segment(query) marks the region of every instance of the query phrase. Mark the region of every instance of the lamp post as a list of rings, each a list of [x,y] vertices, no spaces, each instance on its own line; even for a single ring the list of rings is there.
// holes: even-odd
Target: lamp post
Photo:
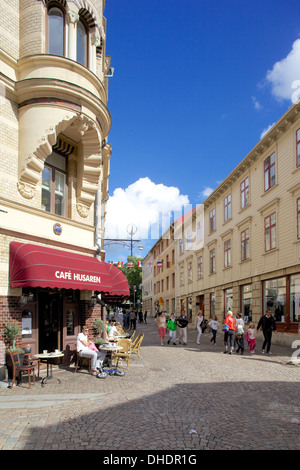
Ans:
[[[130,237],[130,241],[129,239],[123,239],[117,238],[119,239],[104,239],[104,245],[118,244],[118,243],[124,246],[129,247],[130,247],[130,255],[133,256],[133,247],[135,243],[139,243],[140,244],[138,247],[141,251],[143,248],[142,244],[141,246],[141,240],[139,239],[134,239],[133,237],[137,230],[137,226],[133,224],[129,224],[127,227],[127,231]]]

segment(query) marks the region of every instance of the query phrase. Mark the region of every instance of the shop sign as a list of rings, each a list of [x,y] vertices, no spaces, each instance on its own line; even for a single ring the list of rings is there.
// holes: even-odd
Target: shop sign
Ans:
[[[61,271],[57,270],[55,273],[55,277],[58,279],[63,279],[77,281],[85,282],[89,282],[97,284],[101,284],[101,277],[99,276],[82,274],[69,271]]]
[[[53,226],[53,230],[56,235],[61,235],[62,231],[62,227],[61,224],[57,223],[56,222]]]

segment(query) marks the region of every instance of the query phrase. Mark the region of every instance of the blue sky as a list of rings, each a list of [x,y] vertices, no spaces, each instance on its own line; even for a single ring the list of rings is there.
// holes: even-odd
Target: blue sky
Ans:
[[[292,0],[271,1],[262,0],[107,0],[104,14],[107,20],[106,54],[110,56],[115,75],[109,79],[109,92],[108,107],[112,117],[112,126],[108,140],[112,147],[111,167],[106,233],[107,238],[127,238],[126,227],[130,222],[138,227],[136,238],[143,238],[144,251],[136,249],[134,255],[145,256],[155,240],[146,240],[146,226],[154,223],[154,213],[165,213],[172,209],[179,210],[182,205],[189,207],[201,203],[252,149],[260,139],[263,132],[278,120],[292,104],[293,88],[299,79],[300,88],[300,2]],[[130,250],[119,245],[106,246],[106,260],[126,260]]]

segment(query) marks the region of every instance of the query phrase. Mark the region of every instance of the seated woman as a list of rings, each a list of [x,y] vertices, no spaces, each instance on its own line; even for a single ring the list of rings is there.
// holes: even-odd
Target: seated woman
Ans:
[[[94,342],[88,340],[88,327],[84,326],[81,333],[78,334],[77,339],[77,350],[80,358],[81,357],[91,358],[91,375],[95,375],[99,374],[97,369],[102,369],[102,365],[105,358],[106,353],[103,351],[95,351],[89,348]]]

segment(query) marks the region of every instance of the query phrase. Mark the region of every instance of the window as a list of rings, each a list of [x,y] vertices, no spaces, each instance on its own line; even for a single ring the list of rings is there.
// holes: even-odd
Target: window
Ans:
[[[248,284],[241,287],[241,300],[242,316],[245,322],[251,322],[252,320],[252,284]]]
[[[231,266],[231,241],[230,239],[224,242],[224,267],[226,268]]]
[[[292,322],[300,322],[300,275],[298,274],[296,275],[291,276],[290,281],[290,318]]]
[[[198,243],[202,241],[203,241],[203,226],[202,221],[199,221],[197,224],[197,241]]]
[[[64,56],[64,35],[65,23],[64,14],[62,10],[57,7],[50,7],[48,11],[48,53],[60,56]]]
[[[297,239],[300,239],[300,198],[298,198],[297,201]]]
[[[184,250],[184,245],[183,238],[180,238],[179,243],[179,249],[180,255],[183,254]]]
[[[274,153],[266,159],[264,163],[264,187],[265,191],[269,190],[271,187],[275,185],[275,153]]]
[[[201,256],[199,256],[197,260],[197,271],[198,279],[202,278],[203,276],[203,257]]]
[[[249,228],[248,228],[241,232],[241,261],[245,261],[245,260],[249,259]]]
[[[265,218],[265,225],[264,223],[265,229],[265,250],[266,252],[276,248],[276,214],[274,213],[269,216]]]
[[[88,31],[83,21],[80,19],[77,24],[77,62],[81,64],[86,67],[88,66]]]
[[[215,293],[210,293],[210,316],[212,317],[215,313]]]
[[[211,250],[210,251],[210,274],[216,273],[215,272],[215,248]]]
[[[244,209],[249,203],[249,178],[247,177],[241,184],[240,188],[241,192],[241,209]]]
[[[192,282],[192,261],[189,261],[187,265],[188,278],[188,282]]]
[[[210,223],[210,232],[213,232],[215,229],[215,209],[211,210],[209,215]]]
[[[225,222],[231,218],[231,195],[228,195],[224,200],[224,220]]]
[[[53,151],[46,159],[42,175],[42,207],[45,211],[54,213],[58,215],[65,216],[66,208],[66,172],[67,162],[66,158]]]
[[[296,166],[299,167],[300,167],[300,129],[298,129],[296,133]]]
[[[227,288],[229,289],[225,289],[224,294],[224,301],[225,315],[227,314],[228,310],[233,310],[233,289],[231,288]]]
[[[182,266],[180,268],[180,286],[184,285],[184,270]]]
[[[278,322],[285,322],[286,304],[286,277],[264,281],[264,291],[263,289],[264,296],[264,314],[268,308],[270,309],[277,323]]]

